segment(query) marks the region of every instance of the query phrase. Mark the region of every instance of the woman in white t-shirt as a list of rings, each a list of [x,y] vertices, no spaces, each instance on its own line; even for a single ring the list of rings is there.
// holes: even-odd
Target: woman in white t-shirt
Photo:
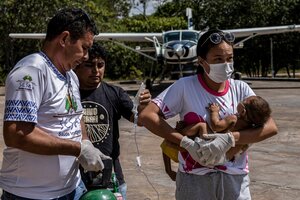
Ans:
[[[145,127],[155,134],[164,138],[186,149],[178,154],[179,166],[176,178],[176,199],[191,199],[195,200],[200,199],[226,199],[231,200],[238,199],[240,200],[251,199],[249,187],[249,173],[247,151],[242,154],[238,159],[231,161],[226,161],[226,152],[237,144],[246,144],[258,142],[277,134],[277,126],[271,117],[263,126],[239,131],[231,132],[224,134],[212,134],[208,135],[209,140],[198,138],[194,140],[180,134],[164,120],[179,115],[181,120],[187,125],[201,122],[210,123],[209,114],[206,107],[210,103],[218,103],[220,106],[220,117],[223,118],[237,112],[236,108],[238,103],[248,97],[255,95],[251,88],[244,82],[239,80],[234,80],[230,78],[233,71],[233,50],[234,34],[227,32],[223,32],[219,30],[209,30],[200,37],[197,46],[197,52],[199,68],[199,73],[193,76],[185,77],[178,80],[159,95],[141,112],[139,117]]]

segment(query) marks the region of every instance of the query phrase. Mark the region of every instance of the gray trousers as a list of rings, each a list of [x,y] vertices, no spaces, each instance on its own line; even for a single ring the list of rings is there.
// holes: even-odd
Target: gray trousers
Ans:
[[[250,190],[249,188],[250,180],[248,175],[233,175],[224,173],[219,171],[211,173],[204,175],[198,175],[183,173],[178,171],[176,178],[176,200],[251,200]]]

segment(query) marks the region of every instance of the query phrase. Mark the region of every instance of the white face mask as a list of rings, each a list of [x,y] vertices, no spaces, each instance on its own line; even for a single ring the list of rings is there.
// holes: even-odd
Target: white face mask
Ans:
[[[210,72],[208,73],[205,71],[209,78],[216,83],[221,83],[229,79],[234,71],[233,62],[229,63],[225,62],[226,63],[210,64],[209,63],[210,68]]]

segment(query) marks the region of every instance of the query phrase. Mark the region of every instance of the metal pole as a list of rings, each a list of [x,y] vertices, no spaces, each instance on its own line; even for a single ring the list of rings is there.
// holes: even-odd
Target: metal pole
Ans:
[[[271,37],[270,39],[270,47],[271,61],[271,70],[272,78],[274,78],[274,74],[273,59],[273,42]]]

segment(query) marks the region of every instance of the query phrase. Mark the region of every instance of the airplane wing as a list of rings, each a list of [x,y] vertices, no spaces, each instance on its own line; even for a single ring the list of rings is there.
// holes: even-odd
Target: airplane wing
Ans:
[[[243,37],[248,37],[254,35],[259,35],[276,34],[290,32],[297,31],[295,32],[300,32],[300,25],[288,25],[284,26],[280,26],[266,27],[248,28],[235,29],[223,30],[226,31],[233,32],[236,38]]]
[[[95,36],[95,40],[106,41],[116,40],[119,41],[138,42],[153,42],[153,37],[155,37],[160,41],[162,41],[162,33],[101,33]]]
[[[95,40],[104,41],[119,41],[138,42],[153,42],[153,37],[155,37],[160,41],[162,41],[162,33],[100,33],[94,37]],[[45,33],[11,33],[10,32],[9,37],[19,39],[44,39],[46,35]]]
[[[244,42],[256,36],[263,35],[273,34],[277,34],[291,32],[300,32],[300,25],[288,25],[284,26],[280,26],[266,27],[248,28],[235,29],[223,30],[226,31],[234,33],[235,37],[237,38],[246,37],[234,44],[234,47],[238,48],[240,46],[242,47]]]
[[[249,37],[251,38],[258,35],[276,34],[296,31],[300,33],[300,25],[287,25],[285,26],[262,27],[252,28],[230,29],[223,31],[229,31],[233,33],[234,33],[236,38],[245,37]],[[95,40],[104,41],[113,41],[113,40],[117,41],[140,42],[153,42],[153,37],[156,37],[158,41],[162,42],[162,33],[101,33],[95,36]],[[44,33],[11,33],[10,32],[9,37],[13,38],[34,39],[44,39],[46,34]]]

